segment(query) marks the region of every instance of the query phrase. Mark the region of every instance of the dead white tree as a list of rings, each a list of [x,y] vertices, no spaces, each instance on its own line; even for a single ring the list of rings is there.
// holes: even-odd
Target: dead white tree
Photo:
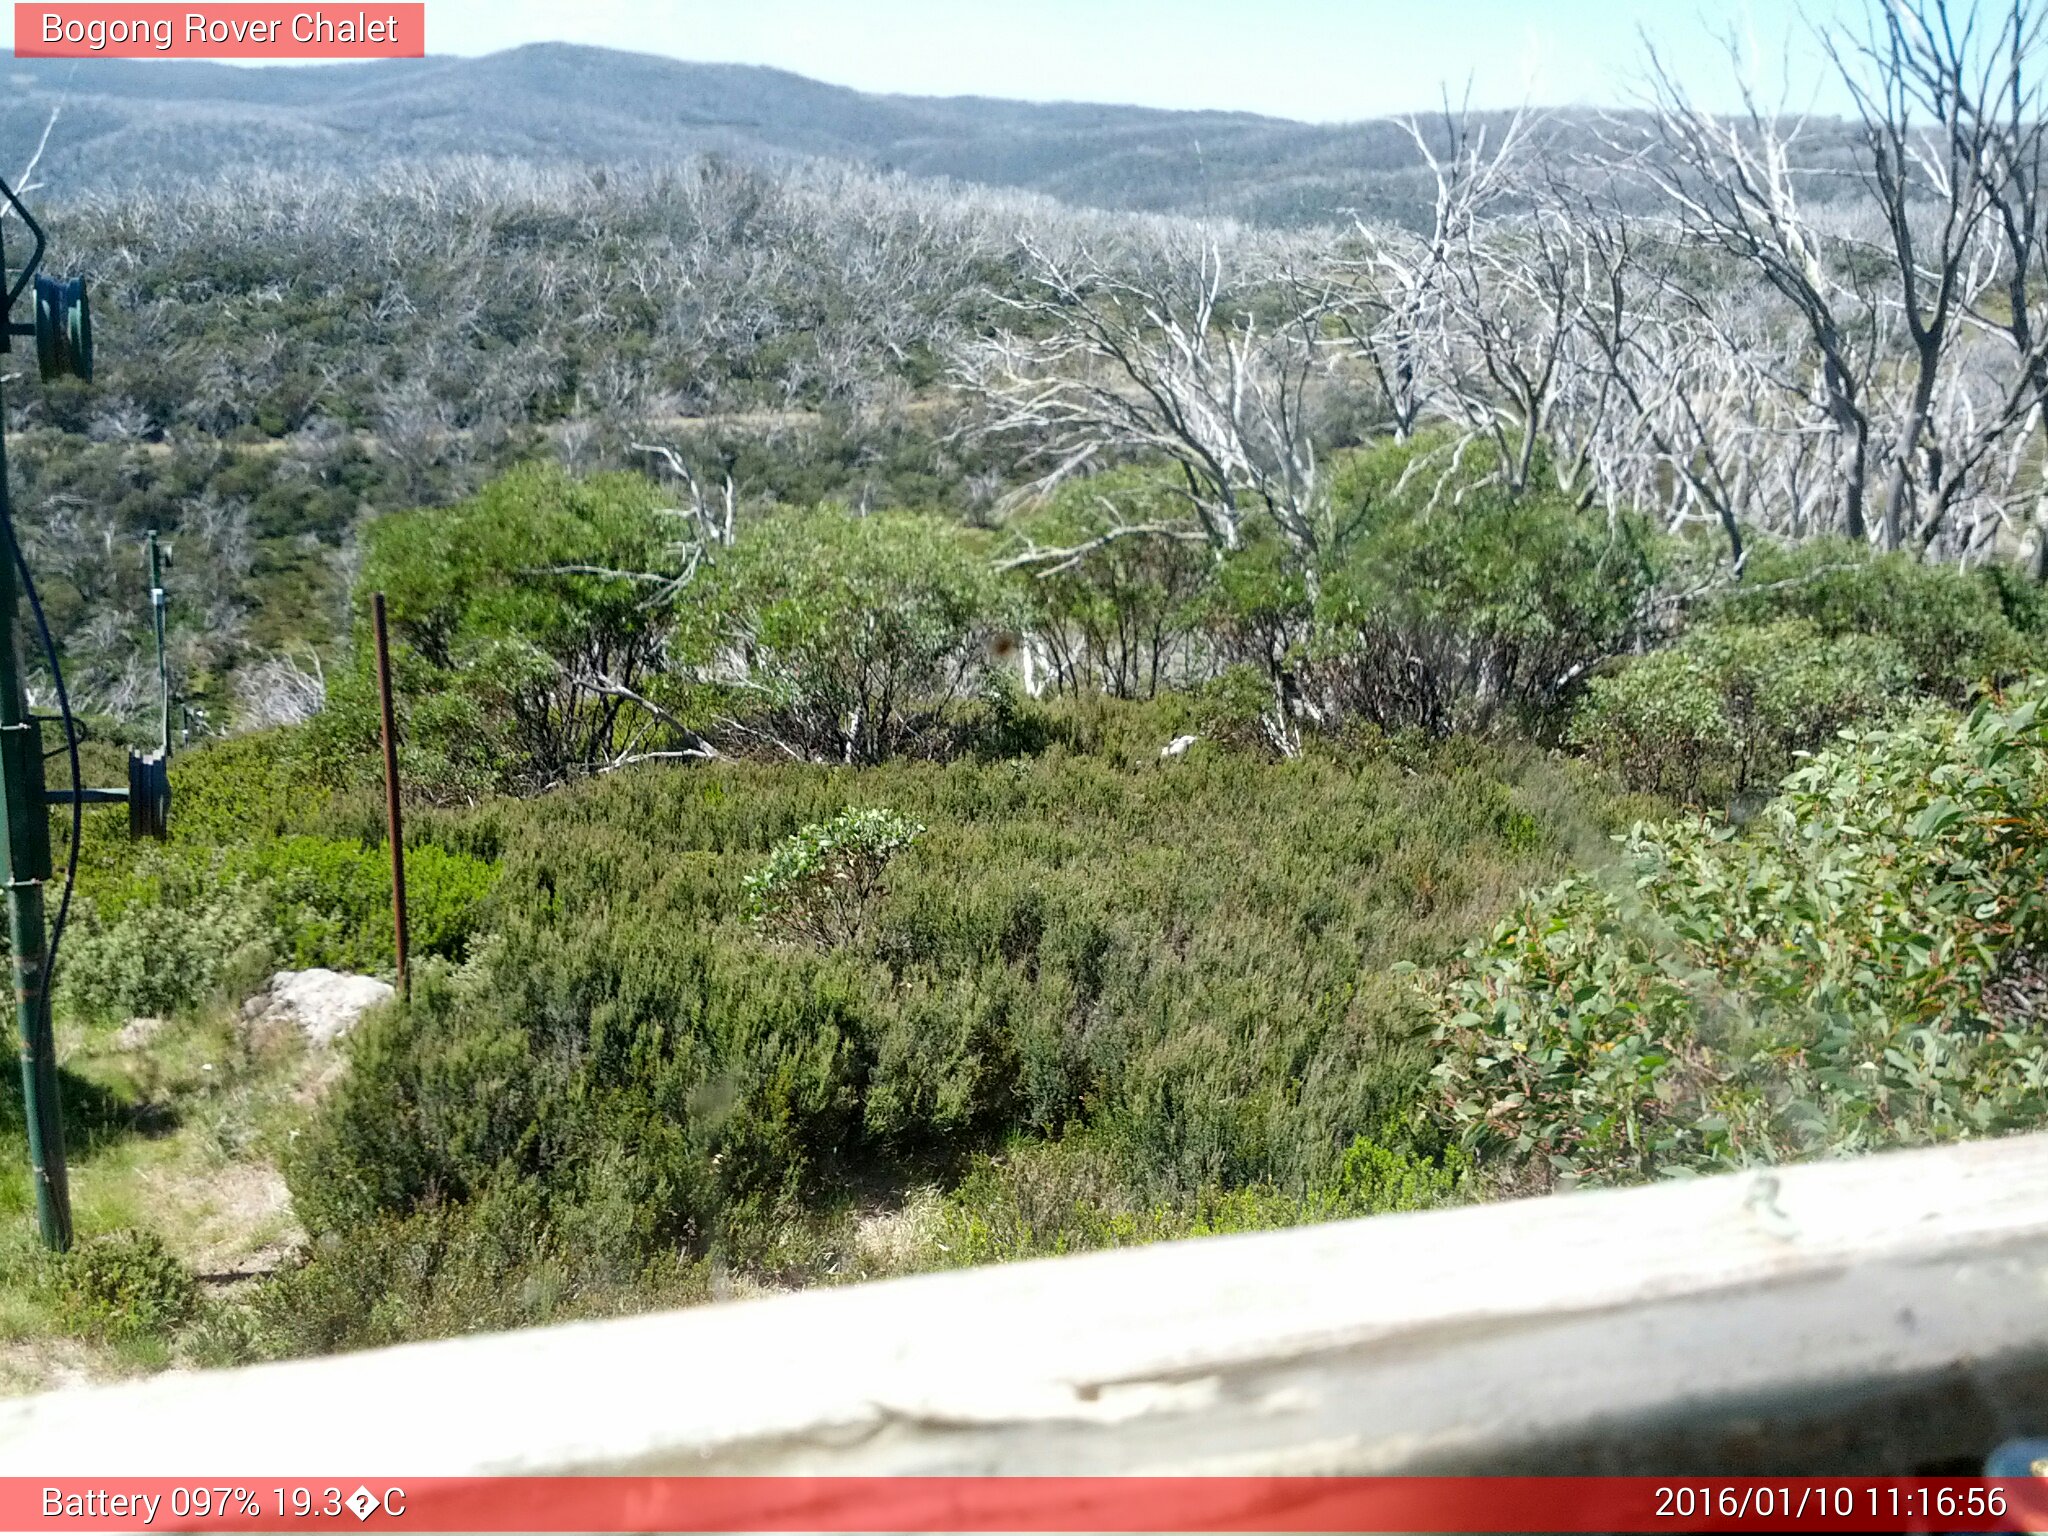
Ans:
[[[1322,364],[1317,314],[1274,305],[1280,269],[1207,235],[1193,245],[1166,244],[1110,258],[1087,246],[1065,256],[1028,237],[1021,245],[1026,277],[1021,294],[995,294],[1014,326],[966,350],[958,376],[984,407],[983,432],[1019,434],[1050,464],[1042,489],[1093,463],[1134,454],[1155,454],[1176,466],[1193,527],[1220,553],[1241,549],[1262,520],[1310,567],[1329,543],[1328,488],[1311,430],[1308,391]]]
[[[1419,427],[1430,400],[1437,283],[1441,274],[1441,229],[1426,239],[1397,228],[1376,228],[1360,222],[1354,228],[1355,251],[1341,252],[1317,274],[1323,283],[1331,325],[1352,357],[1363,364],[1374,381],[1386,414],[1385,427],[1396,442],[1407,442]]]
[[[1535,230],[1533,262],[1527,236],[1511,237],[1498,205],[1520,191],[1533,166],[1527,151],[1535,118],[1518,110],[1495,130],[1449,102],[1430,125],[1412,117],[1401,123],[1433,183],[1429,229],[1420,234],[1356,222],[1346,247],[1323,262],[1322,309],[1350,358],[1364,365],[1385,404],[1394,439],[1405,442],[1428,414],[1446,417],[1495,442],[1507,478],[1524,483],[1560,376],[1557,364],[1569,327],[1543,321],[1570,303],[1571,275],[1555,258],[1565,229],[1553,224]]]
[[[1440,119],[1441,140],[1413,116],[1401,123],[1434,181],[1430,227],[1424,235],[1355,221],[1351,240],[1356,252],[1341,253],[1326,265],[1329,285],[1327,311],[1337,332],[1374,377],[1389,414],[1389,427],[1397,441],[1405,441],[1439,398],[1443,308],[1452,265],[1519,168],[1525,119],[1516,113],[1496,137],[1464,110],[1453,111],[1447,101]]]
[[[630,445],[633,451],[652,455],[687,494],[685,505],[664,510],[664,515],[679,520],[685,530],[677,545],[679,573],[669,577],[653,599],[658,602],[670,601],[691,580],[711,551],[731,546],[734,540],[738,489],[730,472],[725,473],[716,499],[707,495],[704,486],[683,456],[668,445],[636,442]]]
[[[2010,0],[1995,7],[1992,27],[1982,31],[1975,7],[1960,24],[1941,0],[1891,0],[1881,61],[1905,80],[1916,98],[1937,102],[1953,136],[1973,150],[1965,166],[1984,202],[1984,223],[1998,251],[1997,281],[1965,300],[1963,320],[1975,336],[1995,338],[2007,352],[2006,364],[2016,388],[1997,408],[2008,427],[1997,457],[2009,500],[2029,503],[2034,578],[2048,582],[2048,480],[2036,461],[2027,472],[2028,445],[2048,410],[2048,257],[2043,257],[2048,224],[2044,211],[2044,152],[2048,152],[2047,106],[2035,67],[2048,18],[2038,0]],[[1922,531],[1928,543],[1941,531],[1937,521]],[[2013,422],[2012,404],[2023,401],[2025,407]]]
[[[1874,0],[1861,27],[1823,26],[1817,40],[1855,106],[1857,130],[1847,171],[1805,153],[1805,126],[1762,109],[1729,43],[1744,110],[1723,118],[1697,109],[1651,49],[1652,129],[1633,148],[1635,170],[1663,195],[1680,243],[1746,269],[1784,308],[1800,353],[1762,370],[1784,399],[1785,463],[1803,469],[1807,455],[1795,445],[1823,421],[1833,446],[1833,527],[1886,548],[1981,550],[2011,515],[2017,440],[2032,434],[2048,396],[2048,350],[2041,323],[2040,102],[2029,72],[2042,27],[2036,0],[1952,12],[1946,0]],[[1682,312],[1704,313],[1715,301],[1712,276],[1664,284]],[[1692,462],[1710,473],[1725,450],[1696,437]],[[1850,189],[1823,208],[1807,196],[1825,177]]]
[[[1537,120],[1517,111],[1493,140],[1465,114],[1446,111],[1442,122],[1443,152],[1413,120],[1407,130],[1436,183],[1435,256],[1426,337],[1432,344],[1436,407],[1496,450],[1498,478],[1517,494],[1526,489],[1546,446],[1558,488],[1574,495],[1587,488],[1589,458],[1614,392],[1610,372],[1585,352],[1581,318],[1601,296],[1585,238],[1554,168],[1546,174],[1531,151]],[[1502,209],[1510,193],[1523,207]]]
[[[1790,316],[1767,287],[1736,271],[1700,273],[1700,254],[1668,219],[1633,217],[1617,200],[1578,193],[1567,202],[1588,274],[1587,301],[1575,316],[1582,343],[1609,386],[1612,407],[1595,426],[1586,455],[1592,487],[1613,513],[1625,507],[1660,516],[1671,530],[1706,520],[1720,528],[1734,567],[1745,558],[1747,526],[1798,538],[1827,523],[1829,478],[1820,460],[1830,424],[1809,399],[1806,349]]]
[[[1939,532],[1956,504],[1976,486],[2004,436],[2026,416],[2035,398],[2021,370],[1982,390],[1960,389],[1959,346],[1966,338],[1966,319],[1995,285],[2001,254],[1987,168],[2004,149],[2002,123],[1987,107],[2026,89],[2025,70],[2033,21],[2023,0],[2007,9],[1997,35],[1978,34],[1975,5],[1957,26],[1945,0],[1885,0],[1870,12],[1862,32],[1825,28],[1821,41],[1855,102],[1862,126],[1860,178],[1866,204],[1878,216],[1890,294],[1904,331],[1903,399],[1883,451],[1886,473],[1879,506],[1883,544],[1899,549],[1910,532],[1923,546]]]
[[[234,677],[238,727],[247,731],[301,724],[320,712],[326,701],[324,670],[317,652],[310,652],[310,671],[288,653],[279,653],[237,670]]]
[[[1299,303],[1300,289],[1287,281],[1289,262],[1205,231],[1192,244],[1169,239],[1109,255],[1082,243],[1063,255],[1028,237],[1021,245],[1026,281],[1021,294],[995,294],[1014,326],[965,350],[958,379],[982,405],[982,432],[1018,435],[1050,466],[1035,488],[1042,491],[1088,466],[1129,456],[1153,455],[1176,467],[1186,521],[1115,524],[1089,541],[1094,548],[1132,537],[1200,541],[1222,559],[1262,537],[1276,537],[1314,599],[1324,562],[1341,542],[1311,421],[1311,385],[1326,366],[1320,303]],[[1299,749],[1299,717],[1307,708],[1288,663],[1290,636],[1263,634],[1259,649],[1275,695],[1266,733],[1286,755]],[[1029,549],[1018,562],[1055,571],[1087,550]]]
[[[1718,116],[1697,106],[1654,48],[1648,49],[1651,121],[1646,136],[1611,141],[1662,196],[1682,240],[1700,250],[1721,254],[1780,297],[1794,316],[1813,363],[1801,387],[1829,427],[1837,457],[1835,523],[1852,538],[1867,539],[1870,533],[1866,508],[1873,450],[1871,387],[1887,360],[1886,326],[1867,265],[1843,261],[1841,246],[1809,211],[1803,187],[1810,173],[1798,160],[1803,121],[1786,122],[1759,103],[1731,40],[1727,45],[1744,108],[1733,116]]]
[[[25,197],[46,185],[36,179],[36,172],[43,158],[61,111],[61,105],[52,105],[37,141],[21,171],[12,184],[17,196]],[[15,209],[10,205],[0,205],[0,221],[13,216]]]

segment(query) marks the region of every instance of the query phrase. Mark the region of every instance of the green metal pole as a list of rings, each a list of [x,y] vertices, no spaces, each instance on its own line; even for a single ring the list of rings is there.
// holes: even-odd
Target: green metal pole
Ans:
[[[16,646],[19,588],[4,442],[4,403],[0,403],[0,841],[4,841],[5,884],[20,1043],[24,1109],[39,1228],[45,1246],[58,1252],[70,1248],[72,1223],[54,1040],[44,994],[46,977],[44,887],[52,873],[40,732],[27,707]]]
[[[167,597],[162,578],[158,531],[152,527],[147,534],[147,554],[154,633],[158,662],[160,693],[160,749],[168,762],[171,725],[171,705],[166,646],[166,623]]]

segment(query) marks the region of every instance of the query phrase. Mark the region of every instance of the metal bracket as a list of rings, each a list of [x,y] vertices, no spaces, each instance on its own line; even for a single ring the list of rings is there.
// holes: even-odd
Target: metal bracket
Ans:
[[[126,803],[129,799],[129,792],[123,789],[83,788],[75,796],[71,790],[45,789],[45,803],[54,805],[75,803],[84,804],[111,804]]]

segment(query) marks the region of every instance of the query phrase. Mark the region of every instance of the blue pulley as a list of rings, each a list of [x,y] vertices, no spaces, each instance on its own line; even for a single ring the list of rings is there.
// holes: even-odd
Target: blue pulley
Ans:
[[[170,803],[170,787],[166,754],[162,749],[145,754],[130,750],[128,762],[128,804],[130,812],[130,835],[132,840],[151,838],[161,841],[167,840]]]
[[[46,382],[68,375],[90,382],[92,378],[93,358],[90,314],[84,278],[58,279],[39,274],[34,279],[36,345],[41,376]]]
[[[1992,1478],[2048,1477],[2048,1438],[2010,1440],[1997,1448],[1988,1458],[1984,1475]]]

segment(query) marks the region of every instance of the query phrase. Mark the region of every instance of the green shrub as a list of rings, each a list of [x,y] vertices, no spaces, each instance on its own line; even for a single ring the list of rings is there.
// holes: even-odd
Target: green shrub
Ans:
[[[401,771],[408,790],[424,798],[460,802],[494,789],[534,789],[609,762],[634,730],[661,727],[632,697],[651,689],[664,659],[671,616],[664,605],[648,601],[657,576],[681,576],[685,560],[656,486],[638,476],[612,475],[577,481],[550,467],[511,472],[458,506],[389,515],[369,524],[357,587],[353,665],[334,674],[327,708],[313,721],[311,758],[331,780],[347,782],[375,772],[379,720],[368,619],[371,593],[386,592],[401,732]]]
[[[279,965],[373,972],[389,968],[393,945],[388,856],[384,849],[301,833],[256,843],[206,849],[186,842],[143,852],[126,871],[99,875],[77,903],[57,973],[66,1003],[90,1017],[164,1015],[198,1005],[217,992],[247,991]],[[415,954],[459,959],[477,930],[494,871],[483,861],[421,842],[408,849],[408,915]]]
[[[943,752],[950,743],[946,728],[955,707],[983,693],[998,638],[1015,630],[1014,613],[979,537],[947,520],[896,512],[860,517],[826,508],[777,516],[757,524],[720,556],[691,605],[686,649],[722,739],[735,746],[753,742],[781,754],[829,762],[874,763],[905,752]]]
[[[1122,1211],[1175,1213],[1170,1222],[1276,1220],[1342,1183],[1400,1185],[1400,1170],[1342,1172],[1348,1150],[1412,1108],[1427,1068],[1413,1003],[1385,966],[1446,958],[1532,874],[1558,869],[1563,825],[1606,814],[1597,784],[1546,759],[1467,744],[1360,761],[1326,750],[1285,765],[1220,750],[1158,759],[1173,707],[1094,700],[1053,716],[1054,744],[1035,760],[899,761],[864,770],[746,762],[624,772],[537,800],[474,812],[499,860],[490,935],[458,970],[422,966],[410,1007],[369,1020],[350,1040],[351,1072],[326,1096],[287,1171],[298,1213],[315,1236],[348,1234],[491,1198],[529,1208],[557,1239],[612,1243],[611,1273],[678,1252],[747,1268],[791,1263],[791,1233],[865,1191],[940,1177],[997,1144],[1087,1142]],[[924,830],[914,859],[896,859],[858,946],[827,950],[763,946],[746,914],[746,882],[793,833],[830,821],[854,792]]]
[[[1424,1156],[1398,1136],[1393,1145],[1361,1135],[1349,1145],[1328,1183],[1293,1193],[1267,1183],[1238,1187],[1205,1186],[1172,1203],[1137,1204],[1115,1170],[1114,1160],[1084,1137],[1047,1144],[1024,1144],[978,1163],[940,1203],[931,1244],[946,1265],[969,1266],[1181,1238],[1260,1230],[1440,1206],[1459,1198],[1468,1162],[1456,1146],[1439,1157]]]
[[[1274,718],[1275,699],[1272,681],[1251,663],[1241,663],[1228,667],[1193,693],[1190,725],[1199,736],[1238,750],[1272,752],[1281,741]]]
[[[258,846],[239,862],[262,882],[282,951],[295,967],[320,966],[360,973],[387,969],[392,962],[393,940],[389,850],[300,833]],[[487,862],[431,844],[409,841],[405,860],[409,941],[413,954],[460,960],[478,928],[495,871]]]
[[[1438,735],[1506,719],[1546,730],[1593,665],[1633,648],[1645,630],[1648,600],[1658,587],[1665,548],[1639,520],[1582,510],[1557,495],[1512,495],[1495,484],[1473,483],[1474,465],[1431,502],[1441,472],[1425,470],[1404,486],[1399,471],[1430,447],[1412,443],[1362,451],[1338,475],[1339,510],[1357,530],[1326,572],[1314,604],[1313,631],[1301,653],[1302,687],[1327,719],[1359,718],[1383,729],[1417,727]]]
[[[924,828],[889,810],[848,808],[830,821],[806,825],[781,843],[762,866],[743,881],[749,915],[762,927],[830,949],[855,943],[867,933],[889,864],[923,832]]]
[[[253,842],[299,830],[330,805],[333,793],[320,783],[306,754],[307,732],[296,729],[273,729],[207,741],[201,748],[175,753],[170,770],[173,796],[170,827],[173,844],[209,848],[229,843]],[[108,862],[126,868],[133,856],[122,817],[101,814],[98,828],[110,841]]]
[[[1572,741],[1622,773],[1632,785],[1685,798],[1742,793],[1759,784],[1773,783],[1789,769],[1797,753],[1814,750],[1846,725],[1876,718],[1892,708],[1908,685],[1909,672],[1896,644],[1884,637],[1855,634],[1826,637],[1813,623],[1795,618],[1754,627],[1719,623],[1692,630],[1671,647],[1639,658],[1593,681],[1571,727]]]
[[[619,1265],[612,1256],[617,1244],[578,1242],[585,1234],[553,1232],[544,1224],[529,1191],[506,1185],[472,1205],[434,1205],[402,1218],[380,1218],[316,1242],[307,1260],[264,1283],[245,1309],[238,1338],[227,1342],[219,1364],[264,1357],[331,1353],[483,1331],[499,1331],[647,1307],[704,1301],[711,1292],[705,1266],[667,1260]]]
[[[1571,742],[1636,787],[1691,801],[1701,798],[1703,784],[1734,757],[1736,745],[1719,686],[1698,657],[1664,650],[1628,663],[1611,673],[1593,679],[1568,731]]]
[[[655,927],[623,914],[565,931],[534,916],[515,918],[469,974],[446,981],[422,967],[409,1008],[366,1023],[352,1043],[350,1072],[333,1092],[286,1173],[300,1214],[312,1230],[346,1232],[365,1222],[522,1187],[540,1200],[551,1224],[573,1225],[578,1213],[608,1200],[621,1214],[613,1239],[637,1255],[747,1241],[725,1223],[729,1208],[756,1201],[764,1212],[811,1189],[858,1130],[860,992],[848,978],[790,963],[790,957]]]
[[[166,1332],[189,1320],[198,1306],[198,1291],[192,1272],[171,1254],[155,1234],[141,1229],[124,1229],[84,1239],[60,1260],[56,1272],[57,1290],[69,1320],[83,1331],[118,1340]]]
[[[144,856],[126,888],[102,906],[88,896],[76,901],[60,955],[56,981],[67,1004],[90,1017],[162,1016],[195,1006],[220,990],[255,981],[270,969],[279,945],[263,889],[247,876],[229,873],[225,858],[191,859],[166,852]]]
[[[1638,827],[1626,843],[1630,879],[1611,890],[1582,876],[1532,898],[1463,966],[1432,984],[1444,1115],[1498,1183],[1541,1186],[1554,1178],[1614,1179],[1728,1163],[1991,1133],[2038,1123],[2048,1111],[2048,1047],[2026,1013],[2007,1012],[1993,985],[2048,935],[2040,892],[2048,871],[2048,686],[2034,681],[1997,706],[1985,702],[1964,720],[1926,709],[1894,727],[1853,733],[1797,770],[1762,814],[1741,830],[1696,820]]]
[[[1212,590],[1202,616],[1212,646],[1223,663],[1254,667],[1269,679],[1276,669],[1285,666],[1308,634],[1313,616],[1312,583],[1298,556],[1268,530],[1256,526],[1242,547],[1231,551],[1217,566]]]
[[[1829,538],[1792,546],[1764,544],[1752,550],[1739,585],[1716,601],[1712,616],[1731,622],[1766,624],[1782,619],[1806,619],[1828,638],[1855,635],[1883,637],[1898,645],[1914,688],[1954,703],[1966,702],[1973,688],[1983,684],[2004,685],[2041,663],[2044,627],[2038,597],[2024,580],[1996,566],[1969,569],[1916,560],[1906,553],[1878,554],[1850,541]]]
[[[1203,542],[1162,532],[1110,538],[1112,528],[1176,529],[1188,523],[1185,496],[1160,470],[1125,468],[1068,482],[1044,507],[1010,525],[1008,530],[1025,549],[1084,551],[1071,559],[1034,562],[1017,568],[1017,581],[1029,611],[1032,632],[1050,656],[1053,688],[1070,692],[1096,688],[1120,698],[1152,698],[1163,688],[1201,676],[1207,669],[1207,645],[1200,631],[1212,599],[1216,560]]]

